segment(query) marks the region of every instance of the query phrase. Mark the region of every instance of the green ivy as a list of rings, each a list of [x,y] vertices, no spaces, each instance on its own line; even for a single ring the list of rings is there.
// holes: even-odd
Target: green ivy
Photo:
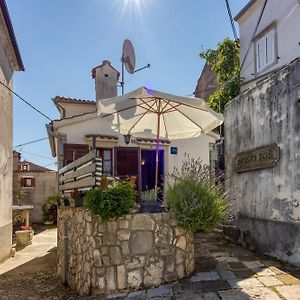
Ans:
[[[223,113],[226,104],[234,98],[240,93],[240,78],[239,73],[240,69],[239,48],[239,44],[236,42],[226,37],[222,42],[218,43],[216,50],[210,49],[200,52],[200,57],[206,61],[206,62],[216,74],[219,87],[209,98],[209,104],[212,109],[219,112]]]
[[[131,185],[127,183],[122,183],[113,188],[103,189],[102,188],[94,189],[88,192],[84,199],[84,207],[90,209],[93,213],[101,216],[103,222],[106,222],[110,219],[116,219],[130,212],[134,208],[136,207],[135,199],[136,193],[135,189]]]

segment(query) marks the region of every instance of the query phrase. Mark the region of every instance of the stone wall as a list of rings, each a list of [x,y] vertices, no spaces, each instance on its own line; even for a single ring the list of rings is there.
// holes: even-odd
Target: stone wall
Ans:
[[[240,206],[240,218],[237,224],[241,231],[241,236],[248,247],[257,248],[269,254],[300,265],[300,135],[300,58],[278,72],[258,83],[252,88],[232,101],[225,109],[225,151],[226,173],[229,180],[229,188],[232,194],[238,198]],[[280,149],[280,158],[275,167],[238,173],[234,169],[236,154],[269,144],[277,144]]]
[[[67,252],[67,282],[70,287],[78,291],[81,295],[94,294],[101,294],[119,290],[134,290],[147,287],[158,286],[162,283],[177,280],[191,274],[194,269],[194,246],[192,233],[179,228],[175,219],[170,213],[145,214],[129,214],[117,220],[103,224],[99,216],[94,215],[84,208],[60,207],[58,213],[58,256],[59,260],[58,271],[59,275],[63,278],[64,246],[63,238],[64,220],[66,221],[68,235]]]

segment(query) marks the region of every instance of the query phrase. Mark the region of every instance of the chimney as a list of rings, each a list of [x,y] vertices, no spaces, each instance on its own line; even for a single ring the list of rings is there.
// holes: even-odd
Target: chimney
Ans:
[[[111,66],[111,64],[109,60],[104,60],[102,64],[92,69],[92,76],[95,80],[96,98],[96,100],[109,98],[112,97],[117,96],[117,87],[120,74],[115,68]]]

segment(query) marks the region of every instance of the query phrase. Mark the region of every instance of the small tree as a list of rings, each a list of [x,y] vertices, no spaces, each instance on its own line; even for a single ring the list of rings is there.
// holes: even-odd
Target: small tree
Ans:
[[[201,58],[206,60],[207,63],[216,74],[219,87],[209,98],[209,104],[212,109],[218,112],[223,113],[225,105],[234,98],[240,93],[240,80],[239,73],[240,69],[239,54],[239,44],[236,42],[226,37],[223,41],[218,43],[216,50],[210,49],[201,52],[200,55]]]

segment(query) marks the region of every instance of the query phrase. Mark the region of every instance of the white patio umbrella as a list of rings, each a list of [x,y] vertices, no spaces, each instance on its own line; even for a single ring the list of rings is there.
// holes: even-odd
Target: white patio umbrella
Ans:
[[[98,101],[98,116],[108,121],[111,125],[113,129],[125,135],[128,134],[139,135],[145,132],[150,132],[156,136],[156,160],[155,183],[155,189],[157,192],[158,174],[158,163],[159,143],[161,138],[171,139],[182,139],[194,137],[207,133],[223,123],[223,116],[215,112],[209,108],[203,99],[177,96],[141,87],[131,93]]]

